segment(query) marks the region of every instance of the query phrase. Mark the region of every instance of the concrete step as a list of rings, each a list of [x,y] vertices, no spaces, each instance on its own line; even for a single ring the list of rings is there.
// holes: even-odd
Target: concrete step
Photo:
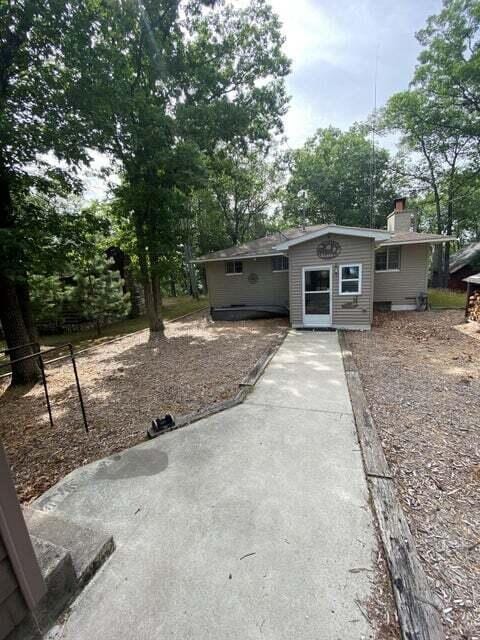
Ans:
[[[46,593],[33,612],[29,614],[15,630],[10,640],[31,640],[38,638],[52,626],[62,611],[114,550],[113,537],[100,531],[82,527],[66,519],[45,511],[28,507],[23,509],[24,517],[47,589]]]
[[[58,550],[63,550],[70,555],[77,581],[77,588],[81,588],[93,575],[114,550],[114,542],[112,536],[100,531],[80,526],[73,522],[49,512],[27,507],[24,511],[24,516],[30,535],[37,540],[50,544]]]
[[[72,598],[78,587],[78,582],[71,555],[68,551],[61,547],[37,537],[31,534],[32,543],[48,590],[37,606],[35,612],[35,617],[42,628],[53,623],[64,608]]]

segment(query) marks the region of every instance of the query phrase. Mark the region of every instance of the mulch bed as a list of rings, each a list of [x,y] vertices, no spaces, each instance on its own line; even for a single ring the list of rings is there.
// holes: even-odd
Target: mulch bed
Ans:
[[[447,638],[451,640],[480,640],[480,341],[459,332],[454,327],[462,322],[463,311],[433,311],[424,313],[377,314],[372,332],[348,332],[347,340],[359,368],[366,396],[381,437],[387,459],[394,476],[395,485],[431,586],[439,601]]]
[[[9,389],[5,380],[0,388],[0,436],[11,464],[20,501],[28,502],[42,493],[75,468],[131,446],[145,439],[146,430],[153,418],[168,413],[179,415],[196,412],[207,406],[234,396],[238,391],[238,385],[263,353],[281,340],[288,326],[285,319],[225,323],[211,322],[204,312],[191,317],[167,324],[166,338],[155,343],[148,343],[148,331],[140,332],[106,345],[101,345],[79,356],[77,362],[90,430],[88,436],[84,430],[71,365],[66,360],[48,368],[48,382],[55,424],[53,430],[49,423],[41,383],[29,389]]]

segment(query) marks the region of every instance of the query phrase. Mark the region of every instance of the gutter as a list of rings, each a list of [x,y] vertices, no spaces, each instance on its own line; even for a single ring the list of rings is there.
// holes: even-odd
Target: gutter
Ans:
[[[276,251],[275,252],[263,254],[258,254],[236,255],[224,257],[210,258],[197,258],[190,261],[192,263],[197,263],[218,262],[238,260],[248,259],[252,259],[270,257],[280,255],[288,255],[284,252]]]

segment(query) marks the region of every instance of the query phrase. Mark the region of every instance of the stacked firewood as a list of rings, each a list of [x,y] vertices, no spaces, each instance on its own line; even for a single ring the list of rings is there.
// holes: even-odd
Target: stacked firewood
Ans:
[[[476,290],[469,296],[468,303],[467,316],[469,320],[480,322],[480,290]]]

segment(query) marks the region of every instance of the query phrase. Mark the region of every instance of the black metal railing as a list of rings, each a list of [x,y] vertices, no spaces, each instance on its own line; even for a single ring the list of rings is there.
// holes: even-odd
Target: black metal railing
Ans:
[[[0,351],[2,353],[9,356],[9,361],[0,364],[0,369],[7,367],[26,360],[37,359],[39,364],[45,396],[46,403],[49,417],[50,425],[54,427],[53,418],[45,368],[45,366],[62,360],[68,358],[71,360],[74,374],[77,391],[85,430],[88,434],[89,430],[85,409],[78,373],[74,352],[74,346],[70,343],[66,343],[41,351],[40,346],[38,342],[31,342]],[[11,359],[11,353],[28,347],[34,347],[34,352],[28,355],[18,358]],[[48,360],[44,360],[44,356],[65,348],[70,352]],[[13,375],[11,370],[7,373],[0,375],[0,379]]]

